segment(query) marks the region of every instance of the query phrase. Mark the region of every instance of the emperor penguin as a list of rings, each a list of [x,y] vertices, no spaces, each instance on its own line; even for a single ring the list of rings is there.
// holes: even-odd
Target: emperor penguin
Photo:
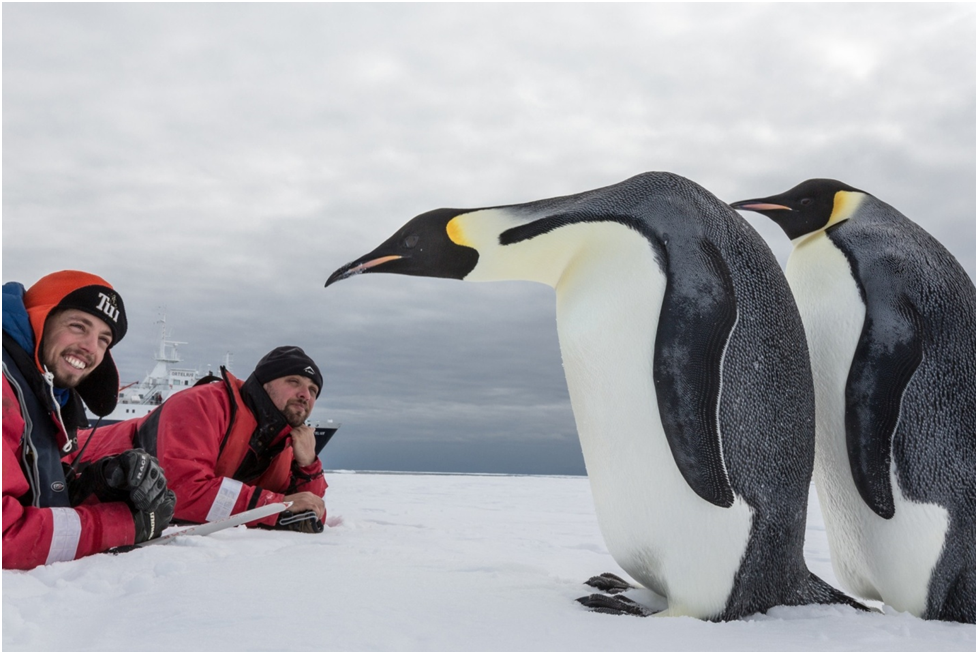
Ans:
[[[735,209],[756,211],[774,220],[794,243],[785,271],[804,324],[812,361],[816,402],[816,457],[814,479],[824,516],[834,571],[846,590],[923,618],[975,623],[975,345],[975,286],[958,262],[937,240],[886,202],[834,179],[811,179],[779,195],[733,203]]]
[[[612,558],[635,580],[665,598],[668,606],[658,615],[681,615],[716,621],[735,619],[776,606],[818,603],[859,604],[809,572],[803,558],[806,506],[814,453],[814,395],[802,324],[781,270],[769,248],[745,220],[702,187],[673,173],[644,173],[612,186],[564,197],[479,209],[439,209],[416,216],[370,253],[334,271],[326,285],[363,273],[383,272],[476,281],[533,280],[555,288],[559,345],[599,525]],[[596,611],[635,613],[615,598],[598,595],[580,601]]]

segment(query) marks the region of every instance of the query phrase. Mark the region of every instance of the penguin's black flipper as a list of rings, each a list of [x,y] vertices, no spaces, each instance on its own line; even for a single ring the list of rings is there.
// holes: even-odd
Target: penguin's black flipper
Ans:
[[[717,413],[721,384],[721,364],[726,345],[737,318],[737,308],[733,285],[728,269],[717,247],[705,239],[682,244],[681,239],[669,242],[663,237],[660,245],[665,249],[667,284],[655,339],[653,373],[660,416],[672,454],[683,477],[697,495],[717,506],[728,507],[733,504],[734,497],[722,459]]]
[[[903,294],[893,302],[867,300],[866,316],[847,379],[845,419],[847,448],[852,475],[860,495],[870,508],[882,518],[889,519],[895,514],[890,477],[892,438],[898,422],[904,391],[923,357],[923,319],[907,297]]]
[[[617,615],[633,615],[641,617],[647,617],[654,614],[655,612],[623,596],[613,596],[598,594],[593,594],[589,596],[578,598],[576,601],[595,612]]]

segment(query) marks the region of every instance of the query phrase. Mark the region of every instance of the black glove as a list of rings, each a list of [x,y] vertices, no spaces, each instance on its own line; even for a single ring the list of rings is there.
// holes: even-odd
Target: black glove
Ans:
[[[158,460],[143,450],[137,449],[100,459],[86,467],[70,483],[70,500],[73,506],[80,504],[84,499],[93,493],[103,502],[126,501],[135,511],[153,511],[163,502],[167,489],[166,480]]]
[[[293,513],[289,511],[284,511],[280,513],[275,526],[276,529],[288,530],[306,533],[320,533],[324,531],[324,525],[317,517],[315,511],[311,510],[298,513]]]
[[[133,515],[135,530],[135,543],[137,544],[160,536],[172,519],[175,511],[176,495],[172,490],[165,490],[162,499],[153,510],[145,511],[133,510]]]

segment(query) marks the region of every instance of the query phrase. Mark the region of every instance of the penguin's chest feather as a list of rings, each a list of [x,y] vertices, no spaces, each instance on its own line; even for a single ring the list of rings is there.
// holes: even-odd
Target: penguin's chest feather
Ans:
[[[913,502],[905,498],[900,490],[897,469],[891,464],[890,475],[895,511],[891,519],[882,519],[861,498],[853,480],[846,443],[846,383],[866,315],[866,309],[846,255],[822,232],[799,242],[789,258],[786,275],[800,311],[810,350],[816,398],[816,456],[814,477],[825,519],[835,573],[846,588],[862,596],[883,600],[895,608],[920,614],[925,607],[930,574],[940,555],[948,523],[947,511],[941,506]]]
[[[720,508],[700,498],[683,478],[670,450],[660,419],[652,371],[656,328],[668,280],[646,239],[635,231],[620,225],[606,225],[588,239],[588,246],[569,262],[556,286],[558,330],[565,371],[600,526],[609,548],[618,563],[639,582],[669,598],[670,612],[714,615],[723,610],[750,535],[752,512],[739,496],[732,507]]]

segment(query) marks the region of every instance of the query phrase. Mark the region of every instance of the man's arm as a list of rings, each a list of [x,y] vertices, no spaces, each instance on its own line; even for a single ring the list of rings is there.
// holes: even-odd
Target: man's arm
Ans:
[[[136,418],[129,420],[100,426],[94,430],[88,429],[78,431],[78,447],[71,453],[65,456],[62,461],[79,468],[85,463],[90,463],[106,456],[115,455],[134,448],[133,442],[137,427],[141,419]]]
[[[293,453],[292,482],[290,487],[298,491],[310,492],[322,497],[328,486],[324,479],[322,464],[316,454],[315,447],[315,437],[313,428],[305,425],[293,429],[290,435]]]
[[[255,483],[261,488],[285,494],[283,500],[293,502],[290,513],[300,513],[312,510],[320,521],[324,520],[326,511],[323,496],[327,486],[323,478],[322,466],[315,453],[315,439],[313,430],[305,425],[290,430],[286,447],[271,460],[267,469]],[[267,519],[248,524],[251,526],[263,525],[272,526],[274,522]]]

